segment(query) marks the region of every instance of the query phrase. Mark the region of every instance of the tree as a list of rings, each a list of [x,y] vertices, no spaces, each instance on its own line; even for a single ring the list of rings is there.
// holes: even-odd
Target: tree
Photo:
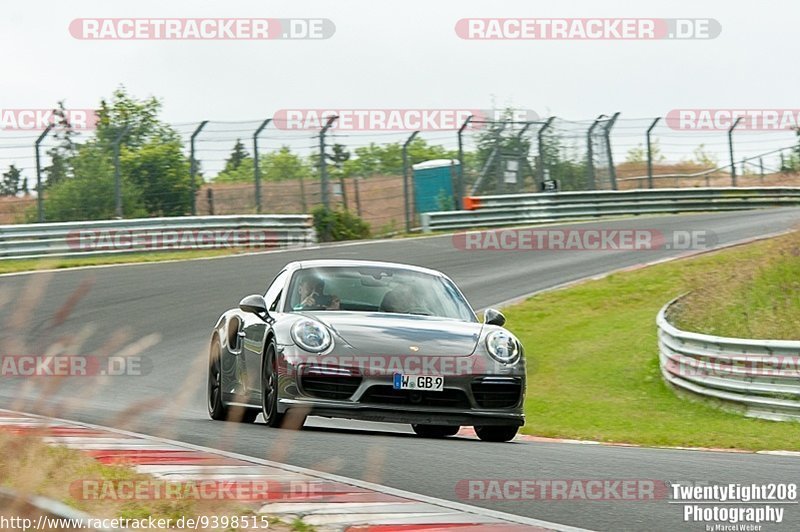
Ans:
[[[20,170],[13,164],[9,167],[8,171],[2,174],[2,180],[0,180],[0,196],[14,196],[23,190],[23,183],[26,190],[27,188],[27,180],[23,181]]]
[[[345,163],[350,159],[351,155],[349,151],[341,144],[334,144],[332,147],[333,154],[326,154],[326,156],[333,166],[331,174],[337,178],[342,176],[344,163]]]
[[[139,190],[144,205],[150,215],[165,216],[178,216],[187,214],[192,200],[189,162],[182,152],[182,146],[176,138],[165,142],[161,139],[151,139],[137,150],[125,149],[121,155],[121,167],[126,179]]]
[[[260,155],[259,160],[261,179],[265,181],[282,181],[312,177],[312,165],[298,154],[293,153],[288,146],[283,146],[277,151]],[[214,183],[254,183],[254,160],[250,157],[246,157],[236,169],[225,169],[214,178]]]
[[[373,175],[401,175],[403,170],[402,149],[402,143],[391,143],[384,145],[371,144],[367,146],[358,147],[354,151],[355,156],[343,164],[343,169],[345,177],[356,176],[367,177]],[[457,158],[457,150],[448,150],[441,146],[435,145],[430,145],[422,138],[417,137],[408,145],[408,152],[409,164],[413,165],[420,162],[437,159],[452,159]]]
[[[693,151],[694,161],[706,168],[714,168],[718,166],[718,160],[716,156],[712,154],[707,151],[704,144],[701,144]]]
[[[626,160],[625,162],[632,163],[644,163],[647,159],[647,150],[641,143],[634,147],[628,150]],[[662,162],[666,159],[661,152],[659,141],[660,140],[656,139],[651,141],[651,155],[653,162]]]
[[[45,200],[45,212],[48,221],[93,220],[112,219],[115,215],[116,202],[113,164],[111,158],[103,146],[94,140],[78,146],[76,155],[71,159],[73,176],[49,188]],[[124,217],[133,217],[146,216],[147,212],[144,206],[139,189],[123,176],[122,182],[123,212]],[[35,218],[35,212],[30,212],[29,219]]]
[[[189,162],[183,151],[182,141],[178,133],[157,118],[162,105],[155,97],[139,100],[131,96],[121,87],[115,91],[110,100],[102,100],[97,115],[97,127],[94,137],[78,145],[69,135],[63,141],[53,182],[48,175],[48,193],[44,199],[47,219],[60,220],[101,219],[115,216],[114,175],[113,157],[115,140],[124,132],[120,141],[120,158],[123,212],[124,216],[162,215],[166,216],[187,214],[192,202]]]
[[[240,139],[238,138],[231,154],[227,160],[223,172],[230,172],[239,168],[245,160],[250,157]]]
[[[44,187],[49,188],[67,179],[70,175],[70,158],[74,156],[76,152],[75,131],[69,121],[65,105],[63,100],[58,102],[58,106],[54,111],[54,119],[53,137],[58,143],[46,151],[46,153],[50,160],[50,164],[43,168],[44,182]]]

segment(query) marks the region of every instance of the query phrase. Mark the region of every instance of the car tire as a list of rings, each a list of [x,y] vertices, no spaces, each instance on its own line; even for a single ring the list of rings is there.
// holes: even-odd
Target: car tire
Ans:
[[[276,428],[295,429],[300,429],[303,425],[307,416],[295,409],[282,413],[278,413],[278,396],[279,374],[276,363],[277,359],[275,344],[270,342],[266,350],[262,367],[262,415],[267,426]]]
[[[207,393],[207,403],[209,415],[212,420],[229,421],[236,421],[244,423],[250,423],[254,422],[258,414],[258,409],[239,407],[230,407],[225,405],[222,398],[222,389],[223,391],[220,347],[216,339],[212,343],[210,348]]]
[[[412,428],[417,435],[426,438],[442,438],[454,435],[458,433],[460,426],[439,425],[412,424]]]
[[[517,426],[475,426],[474,428],[476,433],[480,440],[490,442],[507,442],[512,440],[517,434],[519,427]]]

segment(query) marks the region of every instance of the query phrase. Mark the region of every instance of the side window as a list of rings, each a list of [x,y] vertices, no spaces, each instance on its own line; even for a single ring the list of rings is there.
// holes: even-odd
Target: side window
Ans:
[[[288,276],[288,271],[284,270],[277,275],[266,292],[265,299],[268,310],[275,311],[281,298],[281,293]]]

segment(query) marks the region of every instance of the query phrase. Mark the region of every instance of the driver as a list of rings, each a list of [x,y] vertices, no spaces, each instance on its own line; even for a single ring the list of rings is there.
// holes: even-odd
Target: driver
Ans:
[[[340,299],[334,295],[323,295],[324,283],[319,277],[309,276],[301,280],[298,287],[298,296],[300,309],[340,310]]]

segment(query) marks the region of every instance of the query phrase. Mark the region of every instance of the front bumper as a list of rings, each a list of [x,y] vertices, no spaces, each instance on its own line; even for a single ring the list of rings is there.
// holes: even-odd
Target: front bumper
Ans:
[[[342,365],[325,367],[323,372],[319,373],[307,356],[295,357],[291,349],[282,351],[285,372],[280,374],[278,408],[281,413],[291,409],[306,410],[310,415],[383,422],[472,426],[507,425],[524,426],[523,404],[525,392],[525,362],[507,366],[492,365],[493,373],[473,374],[469,372],[456,374],[441,373],[445,380],[442,392],[394,390],[392,384],[394,372],[364,371],[360,368]],[[472,367],[487,368],[487,363],[468,365]],[[465,357],[489,357],[479,352]]]

